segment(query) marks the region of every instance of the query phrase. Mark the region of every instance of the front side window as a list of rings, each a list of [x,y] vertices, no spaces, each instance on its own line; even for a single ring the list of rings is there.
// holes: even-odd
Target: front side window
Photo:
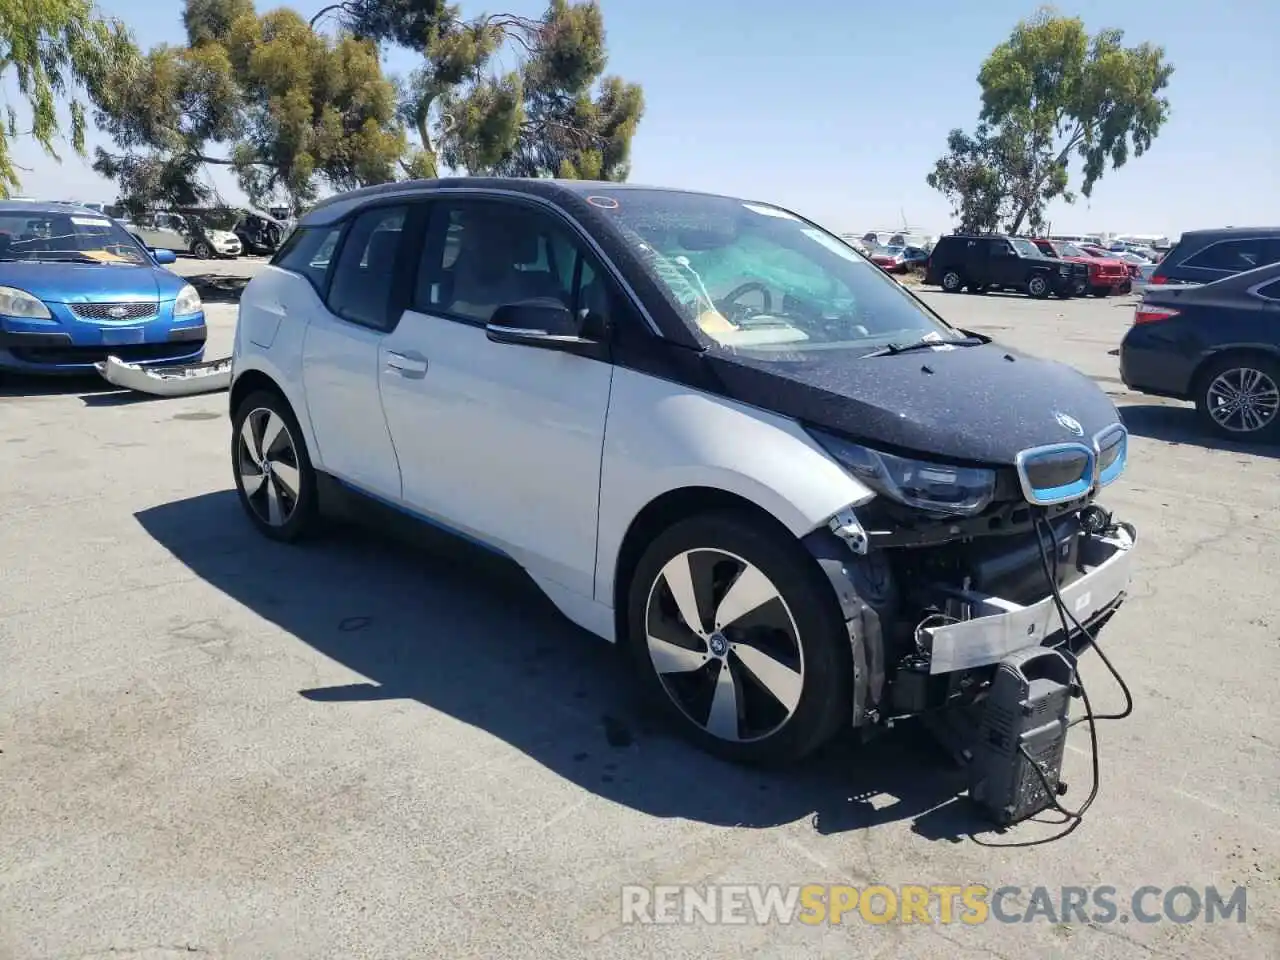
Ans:
[[[386,331],[394,325],[389,314],[389,309],[396,263],[404,234],[405,206],[371,208],[360,213],[351,224],[335,265],[328,297],[328,308],[336,315],[352,322]]]
[[[486,324],[499,306],[550,298],[579,313],[586,308],[605,313],[607,297],[604,280],[587,259],[569,228],[550,214],[519,204],[495,200],[470,200],[440,204],[435,211],[435,237],[443,230],[443,241],[425,244],[414,303],[416,308]]]
[[[657,190],[629,189],[614,198],[592,198],[628,247],[640,259],[671,305],[690,327],[719,347],[767,356],[819,349],[848,349],[866,353],[892,342],[932,335],[958,340],[962,336],[936,317],[866,258],[836,236],[776,207],[721,197]]]
[[[98,263],[131,266],[150,265],[150,258],[129,233],[109,218],[90,215],[11,212],[0,212],[0,260],[17,261]]]

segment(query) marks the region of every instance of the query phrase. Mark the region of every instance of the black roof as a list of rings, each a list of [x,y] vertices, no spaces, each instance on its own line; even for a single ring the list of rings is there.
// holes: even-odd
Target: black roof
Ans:
[[[608,181],[574,180],[547,178],[481,177],[449,177],[388,182],[333,195],[318,202],[308,212],[319,210],[335,203],[415,190],[476,189],[500,189],[551,198],[569,196],[583,197],[605,192],[645,190],[711,196],[728,196],[705,191]]]
[[[36,201],[0,200],[0,214],[26,214],[40,216],[69,215],[81,213],[100,219],[110,219],[107,215],[91,208],[84,207],[78,204],[52,201]]]
[[[1199,229],[1183,232],[1181,236],[1185,238],[1189,236],[1202,237],[1213,236],[1217,237],[1275,235],[1280,235],[1280,226],[1244,227],[1229,226],[1229,227]]]

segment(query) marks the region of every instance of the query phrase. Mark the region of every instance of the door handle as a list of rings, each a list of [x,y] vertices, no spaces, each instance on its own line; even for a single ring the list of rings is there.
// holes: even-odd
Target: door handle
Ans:
[[[388,369],[407,377],[420,377],[426,375],[428,368],[428,364],[426,358],[394,352],[389,352],[386,361]]]

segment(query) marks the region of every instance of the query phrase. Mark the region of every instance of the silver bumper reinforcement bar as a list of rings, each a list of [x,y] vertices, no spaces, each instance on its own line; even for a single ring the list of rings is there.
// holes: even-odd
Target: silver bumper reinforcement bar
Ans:
[[[924,647],[930,651],[930,673],[936,675],[991,665],[1022,649],[1042,645],[1047,638],[1062,631],[1059,613],[1052,594],[1033,604],[1024,606],[996,596],[972,591],[950,591],[952,595],[969,609],[969,618],[953,623],[923,628],[920,632]],[[1082,540],[1079,561],[1085,572],[1073,582],[1061,588],[1060,593],[1067,610],[1082,625],[1115,606],[1128,588],[1132,572],[1134,539],[1127,530],[1120,528],[1106,535],[1086,537]]]

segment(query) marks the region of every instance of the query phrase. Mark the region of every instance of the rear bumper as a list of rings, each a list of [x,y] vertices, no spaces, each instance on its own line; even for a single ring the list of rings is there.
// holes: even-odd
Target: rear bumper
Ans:
[[[921,629],[921,639],[931,675],[954,673],[997,664],[1008,655],[1030,647],[1061,642],[1076,644],[1084,636],[1069,618],[1070,635],[1064,636],[1057,604],[1052,595],[1026,606],[993,595],[955,590],[954,596],[969,610],[969,618],[954,623]],[[1124,601],[1132,575],[1135,537],[1122,528],[1106,536],[1086,537],[1081,545],[1080,563],[1085,572],[1076,580],[1060,588],[1061,600],[1076,622],[1087,627],[1110,616]]]

